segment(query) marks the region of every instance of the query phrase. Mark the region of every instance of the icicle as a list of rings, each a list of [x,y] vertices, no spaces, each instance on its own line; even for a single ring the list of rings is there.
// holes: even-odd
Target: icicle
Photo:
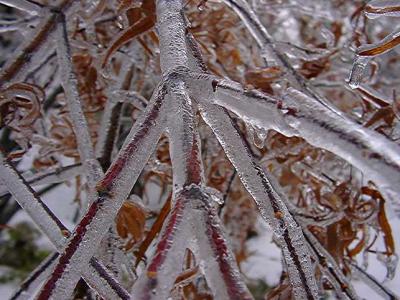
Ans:
[[[348,81],[350,87],[354,89],[359,86],[367,65],[368,63],[373,57],[384,54],[391,50],[400,44],[400,31],[395,31],[377,43],[364,45],[358,48],[356,52],[356,56]]]
[[[363,127],[351,120],[342,118],[310,97],[294,89],[290,88],[282,101],[255,91],[245,91],[236,85],[222,81],[212,80],[206,77],[202,86],[198,81],[195,86],[191,86],[195,96],[198,92],[197,88],[206,89],[208,84],[208,89],[213,91],[210,97],[216,103],[237,114],[240,118],[256,127],[266,129],[272,128],[287,136],[300,136],[313,145],[330,151],[344,159],[361,170],[367,178],[373,181],[379,186],[380,190],[392,205],[396,213],[400,215],[400,204],[397,200],[400,196],[399,179],[400,165],[399,146],[378,133]]]
[[[381,262],[383,263],[387,270],[387,273],[384,282],[388,281],[393,280],[396,274],[396,270],[398,263],[399,259],[397,254],[394,254],[390,256],[385,255],[385,254],[380,253],[377,255],[377,259]]]
[[[354,89],[358,88],[364,75],[365,69],[370,59],[369,57],[360,56],[356,55],[356,56],[350,75],[348,79],[348,83],[351,88]]]

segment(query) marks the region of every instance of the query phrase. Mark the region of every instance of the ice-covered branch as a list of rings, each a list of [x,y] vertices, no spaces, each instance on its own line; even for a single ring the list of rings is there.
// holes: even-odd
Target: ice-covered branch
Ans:
[[[90,206],[88,210],[79,223],[59,258],[55,270],[42,288],[37,299],[43,300],[52,297],[56,299],[68,297],[79,280],[80,274],[96,251],[101,239],[107,232],[123,202],[127,197],[151,154],[155,149],[157,142],[165,127],[164,119],[165,115],[165,108],[164,104],[165,88],[163,82],[155,91],[147,109],[136,122],[132,128],[123,147],[115,160],[102,179],[97,185],[98,197]]]
[[[36,27],[34,31],[17,49],[14,56],[7,61],[0,71],[0,88],[3,88],[7,84],[23,79],[28,70],[40,64],[43,58],[43,52],[50,42],[50,38],[55,32],[58,26],[57,18],[60,13],[66,13],[71,11],[71,7],[74,7],[74,1],[70,0],[66,0],[62,2],[58,8],[44,8],[40,10],[41,22]],[[11,2],[19,3],[14,1],[9,1]]]
[[[292,217],[285,204],[285,201],[281,198],[283,195],[278,194],[265,172],[257,165],[246,147],[228,115],[224,109],[197,97],[203,118],[212,129],[228,157],[237,171],[239,176],[245,187],[253,197],[265,221],[270,225],[274,232],[276,238],[284,253],[286,263],[288,267],[289,275],[296,298],[301,299],[318,299],[318,290],[315,279],[307,245],[303,235],[302,230]]]
[[[60,68],[63,89],[65,93],[73,128],[77,142],[77,145],[81,161],[88,179],[89,186],[92,190],[102,174],[102,171],[99,163],[95,156],[94,148],[91,139],[87,122],[83,112],[78,86],[78,81],[75,73],[73,69],[71,48],[70,47],[64,14],[59,14],[57,19],[60,24],[57,31],[57,38],[58,42],[57,47],[57,55]]]
[[[369,274],[364,270],[358,266],[354,263],[351,264],[352,269],[360,278],[363,281],[371,288],[374,290],[385,299],[388,300],[396,300],[400,298],[392,291],[379,282],[375,277]]]
[[[44,185],[56,183],[60,183],[71,179],[77,176],[82,173],[82,165],[79,163],[67,166],[49,170],[32,175],[25,176],[23,173],[24,178],[27,183],[32,186],[39,185]],[[0,197],[8,194],[8,188],[4,185],[0,185]]]
[[[213,292],[215,299],[253,299],[241,278],[235,262],[219,226],[219,220],[213,211],[211,198],[204,192],[203,168],[200,152],[200,144],[195,119],[195,107],[189,97],[185,83],[182,77],[190,65],[190,52],[187,48],[185,34],[186,28],[182,13],[182,0],[167,1],[161,0],[157,3],[158,28],[164,28],[160,35],[162,71],[164,75],[169,74],[168,88],[169,112],[167,120],[168,132],[170,143],[170,152],[173,169],[174,193],[174,206],[171,214],[164,229],[155,254],[145,274],[143,274],[134,287],[133,295],[139,299],[162,299],[167,298],[176,278],[182,270],[182,264],[184,253],[183,249],[188,248],[192,250],[200,249],[199,255],[202,262],[204,274]],[[190,228],[198,228],[192,240],[188,240]]]
[[[114,148],[120,120],[120,116],[122,107],[122,103],[117,95],[111,94],[111,90],[108,94],[108,98],[104,110],[101,121],[100,127],[98,133],[98,138],[95,151],[97,157],[101,157],[103,165],[109,165],[111,162],[111,158]],[[120,82],[118,82],[120,89],[129,89],[130,84],[133,74],[133,65],[123,66]]]
[[[350,87],[354,89],[360,86],[366,67],[372,58],[389,52],[400,44],[400,31],[396,30],[379,41],[371,44],[362,45],[356,49],[355,58],[348,81]],[[365,5],[364,12],[368,18],[373,19],[383,16],[396,17],[400,17],[400,8],[398,1],[388,0],[384,0],[378,1],[374,0]]]
[[[257,15],[246,1],[242,0],[223,0],[228,6],[232,8],[241,19],[252,35],[263,52],[265,50],[264,59],[271,59],[284,67],[292,84],[296,83],[295,87],[300,89],[318,102],[340,115],[343,116],[345,115],[333,105],[324,97],[318,93],[315,89],[292,65],[284,53],[281,53],[277,47],[272,37],[266,28],[261,22]]]
[[[318,263],[323,274],[327,277],[329,281],[333,286],[338,296],[339,294],[340,299],[348,299],[355,300],[359,299],[354,289],[354,288],[350,282],[350,278],[347,278],[343,273],[333,257],[329,253],[306,227],[302,225],[304,235],[310,249],[314,257]]]
[[[55,265],[56,258],[59,256],[58,252],[54,252],[56,253],[51,254],[38,265],[30,274],[20,285],[18,289],[10,298],[10,300],[27,300],[31,298],[37,288],[43,281],[46,277],[50,275],[51,272]]]
[[[14,167],[5,160],[1,153],[0,156],[0,179],[4,182],[20,205],[32,219],[35,223],[50,240],[54,244],[58,251],[61,251],[65,245],[70,232],[48,208],[42,201]],[[101,296],[113,295],[113,297],[125,299],[127,294],[112,277],[108,273],[105,269],[96,259],[92,259],[89,268],[82,268],[82,274],[88,284],[98,291]],[[55,266],[53,265],[47,265],[47,267]]]
[[[297,135],[303,138],[312,145],[330,151],[347,161],[361,170],[366,178],[375,182],[391,204],[396,213],[400,215],[400,203],[397,199],[400,195],[400,149],[396,144],[380,134],[364,127],[350,120],[342,118],[308,96],[290,88],[282,101],[255,91],[246,91],[237,84],[222,80],[209,80],[209,88],[214,90],[214,101],[218,104],[233,112],[245,121],[258,128],[266,130],[274,129],[287,136]]]
[[[0,4],[3,4],[7,6],[15,8],[30,14],[35,15],[39,14],[39,13],[43,6],[38,3],[33,2],[28,0],[0,0]]]

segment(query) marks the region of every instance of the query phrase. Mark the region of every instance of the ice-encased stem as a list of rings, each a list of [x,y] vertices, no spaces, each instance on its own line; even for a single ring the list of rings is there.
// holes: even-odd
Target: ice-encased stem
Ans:
[[[364,12],[367,17],[372,19],[377,18],[382,16],[399,17],[400,17],[400,6],[398,1],[396,0],[373,0],[368,2],[364,9]]]
[[[37,185],[44,185],[63,182],[73,178],[81,174],[82,170],[82,165],[79,163],[67,166],[49,170],[43,172],[28,176],[22,175],[27,183],[32,186]],[[8,188],[4,185],[0,185],[0,198],[8,194]]]
[[[297,83],[295,87],[300,89],[315,99],[315,101],[320,103],[339,115],[344,116],[344,114],[324,97],[318,93],[315,89],[292,65],[285,55],[278,50],[271,35],[247,2],[243,0],[223,0],[241,19],[254,38],[261,49],[268,52],[267,56],[277,62],[284,67],[291,82]]]
[[[374,290],[385,299],[388,300],[396,300],[400,298],[392,291],[379,282],[376,278],[369,274],[361,268],[354,263],[351,263],[351,267],[353,272],[357,274],[361,279],[363,281],[370,287]]]
[[[400,201],[396,200],[400,197],[400,150],[398,146],[379,133],[364,127],[348,119],[344,119],[320,104],[315,102],[312,98],[290,87],[283,101],[263,94],[259,92],[248,92],[231,84],[226,84],[226,80],[213,83],[209,80],[209,90],[215,89],[214,102],[233,112],[245,121],[264,129],[273,128],[287,136],[297,135],[303,138],[312,145],[329,151],[342,158],[362,171],[365,177],[375,182],[391,204],[396,213],[400,215]]]
[[[9,300],[27,300],[32,298],[36,289],[43,281],[47,276],[49,276],[52,270],[55,265],[55,261],[59,254],[56,252],[51,254],[38,265],[20,285],[17,291],[16,290]]]
[[[31,65],[40,62],[43,55],[42,51],[39,50],[43,48],[50,42],[49,38],[54,33],[58,25],[57,18],[58,14],[62,13],[66,14],[73,10],[72,8],[76,6],[73,0],[63,0],[58,8],[44,8],[39,12],[43,16],[41,22],[36,27],[32,35],[17,48],[14,56],[7,61],[0,71],[0,88],[3,88],[6,84],[10,84],[14,82],[19,81],[24,78],[25,72]]]
[[[182,13],[182,0],[168,1],[161,0],[157,2],[157,15],[160,28],[165,28],[160,36],[162,69],[164,77],[168,77],[168,98],[170,106],[167,122],[170,145],[170,152],[173,169],[174,191],[174,206],[171,214],[163,230],[163,234],[157,246],[156,252],[145,274],[141,276],[134,288],[133,296],[138,299],[166,299],[181,268],[185,248],[191,248],[191,244],[198,244],[200,240],[207,251],[207,257],[201,257],[206,265],[211,263],[209,253],[215,263],[212,268],[204,268],[206,277],[211,285],[216,299],[253,299],[241,279],[235,262],[219,227],[219,221],[214,213],[215,218],[211,218],[211,198],[206,196],[203,191],[204,178],[200,150],[200,142],[195,122],[194,106],[188,95],[183,77],[190,63],[190,52],[187,48],[185,37],[185,24]],[[188,238],[194,228],[198,228],[192,242]]]
[[[35,193],[34,191],[19,174],[13,166],[7,162],[2,154],[0,154],[0,178],[1,180],[9,190],[16,200],[20,205],[32,219],[42,232],[46,234],[56,247],[60,248],[64,246],[66,239],[63,232],[68,232],[68,230],[48,208]]]
[[[42,201],[14,167],[5,160],[2,154],[0,154],[0,179],[9,189],[11,193],[24,210],[41,230],[55,246],[59,253],[66,244],[67,238],[70,234],[68,230]],[[94,257],[90,263],[89,268],[83,268],[82,275],[87,283],[97,291],[101,296],[109,295],[108,297],[127,299],[127,292],[122,289],[108,273],[103,265],[102,266]],[[52,266],[46,266],[50,268]]]
[[[65,17],[63,14],[59,14],[57,20],[60,24],[57,31],[57,55],[60,68],[63,89],[65,94],[75,136],[82,164],[83,164],[90,188],[93,189],[102,174],[102,171],[99,163],[95,156],[95,154],[87,122],[83,112],[78,86],[78,81],[75,73],[73,67],[71,52],[66,25]]]
[[[253,297],[247,288],[242,278],[235,259],[228,242],[224,235],[219,217],[217,216],[215,208],[212,207],[212,201],[209,195],[205,194],[203,190],[193,186],[189,191],[188,199],[191,203],[202,202],[203,209],[194,213],[196,222],[198,225],[199,230],[196,231],[199,251],[198,256],[204,269],[204,274],[209,286],[214,294],[214,299],[241,300],[252,300]]]
[[[107,169],[111,161],[111,159],[117,138],[120,120],[120,116],[122,108],[122,103],[113,95],[109,92],[107,95],[108,97],[101,120],[100,127],[98,131],[98,139],[96,145],[95,151],[97,157],[101,157],[102,163]],[[122,69],[122,79],[119,83],[119,88],[125,90],[129,89],[133,74],[133,65],[128,65],[127,67]]]
[[[166,221],[156,247],[156,251],[149,264],[146,271],[144,271],[134,285],[132,292],[132,299],[142,300],[159,299],[168,299],[170,292],[177,277],[182,270],[182,265],[184,260],[185,246],[190,244],[191,240],[189,231],[190,227],[184,225],[188,218],[192,217],[186,213],[184,204],[178,197]]]
[[[90,206],[87,212],[80,221],[59,258],[54,272],[41,289],[37,299],[42,300],[50,298],[57,299],[67,297],[71,294],[80,277],[80,274],[96,251],[103,237],[107,232],[123,202],[127,197],[150,156],[153,152],[160,137],[165,127],[165,111],[164,99],[165,93],[164,82],[156,88],[149,106],[136,122],[132,128],[123,147],[115,160],[97,186],[98,198]]]
[[[15,8],[30,14],[33,15],[37,15],[42,8],[42,7],[39,3],[35,3],[30,1],[22,0],[0,0],[0,4]]]
[[[245,187],[253,197],[264,219],[272,228],[275,234],[276,238],[284,253],[286,263],[288,267],[290,280],[292,284],[296,299],[318,299],[318,289],[313,272],[308,249],[301,229],[292,217],[280,195],[275,190],[265,172],[257,165],[246,147],[228,115],[224,109],[201,99],[199,102],[202,117],[211,128],[216,136],[228,157],[237,171],[240,178]]]
[[[341,119],[324,107],[314,102],[307,96],[293,89],[289,89],[284,101],[289,106],[297,111],[293,114],[286,114],[285,117],[289,125],[299,132],[299,136],[303,137],[309,143],[314,146],[325,149],[339,156],[362,171],[365,178],[373,181],[378,186],[380,191],[391,205],[397,216],[400,216],[400,201],[398,200],[400,196],[400,147],[379,133],[361,126],[353,121]]]
[[[174,190],[178,190],[187,185],[194,184],[200,185],[204,180],[203,167],[200,156],[200,141],[196,127],[194,114],[191,100],[187,94],[185,85],[183,81],[177,80],[169,85],[171,106],[171,110],[168,116],[168,129],[170,145],[170,153],[172,162]]]

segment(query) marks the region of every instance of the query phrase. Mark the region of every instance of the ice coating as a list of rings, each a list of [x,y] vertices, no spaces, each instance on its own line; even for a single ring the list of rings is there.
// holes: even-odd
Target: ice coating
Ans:
[[[95,156],[93,145],[86,119],[83,113],[76,75],[73,69],[70,44],[69,44],[65,18],[61,15],[57,18],[61,24],[58,27],[57,34],[58,40],[57,51],[57,55],[60,67],[61,78],[63,78],[62,84],[66,97],[69,110],[76,139],[81,160],[85,170],[89,182],[89,186],[92,190],[102,174],[102,171],[100,165]]]
[[[29,1],[23,0],[0,0],[0,3],[23,11],[33,15],[37,15],[41,9],[42,8],[40,4]]]
[[[293,219],[284,202],[274,188],[264,171],[256,165],[237,132],[233,126],[229,117],[221,108],[203,101],[200,105],[202,116],[206,122],[212,129],[228,157],[238,172],[240,178],[245,187],[253,197],[260,211],[262,216],[272,228],[285,254],[285,260],[288,265],[290,276],[290,280],[293,285],[296,298],[301,299],[305,298],[318,299],[318,289],[316,284],[310,259],[301,229],[299,227]]]
[[[122,108],[122,104],[124,99],[114,91],[110,90],[108,92],[108,98],[104,110],[101,121],[100,127],[98,131],[98,140],[96,144],[95,152],[97,157],[101,157],[103,161],[108,157],[112,156],[115,145],[115,138],[114,138],[117,134],[120,121],[120,116]],[[124,89],[128,89],[132,75],[133,70],[133,66],[129,64],[123,68],[121,74],[118,78],[118,84],[119,88]],[[106,168],[110,163],[108,160]]]
[[[10,191],[21,206],[31,217],[32,219],[48,237],[52,243],[56,246],[57,250],[61,251],[65,245],[70,232],[48,208],[35,193],[30,187],[19,173],[11,165],[6,162],[0,153],[1,162],[0,167],[0,179],[6,184]],[[82,273],[89,285],[93,286],[101,295],[110,295],[114,296],[119,294],[127,296],[127,294],[122,288],[120,289],[117,284],[107,272],[104,267],[96,259],[92,259],[90,267],[83,268]],[[52,262],[51,265],[45,265],[46,269],[54,267],[55,263]],[[46,271],[48,276],[51,271]],[[106,275],[106,279],[101,277]],[[116,293],[115,289],[118,289]]]
[[[368,2],[364,9],[365,14],[368,18],[372,19],[377,18],[383,16],[396,17],[400,17],[400,6],[398,1],[396,0],[373,0]]]
[[[160,1],[158,3],[158,15],[159,23],[157,33],[162,33],[158,37],[161,43],[161,62],[163,74],[162,82],[158,88],[163,91],[168,108],[162,113],[163,124],[160,128],[167,127],[173,166],[175,190],[174,202],[186,203],[190,198],[190,205],[185,204],[180,214],[185,217],[182,222],[175,223],[178,233],[167,236],[171,247],[163,263],[158,265],[160,269],[155,268],[160,279],[155,289],[149,289],[154,283],[154,274],[150,272],[151,285],[141,285],[142,289],[138,287],[143,294],[139,293],[139,298],[167,298],[169,289],[174,286],[173,277],[180,273],[182,257],[175,252],[188,247],[196,258],[203,257],[199,260],[202,274],[217,299],[231,299],[242,293],[240,291],[244,286],[234,260],[229,250],[229,244],[223,236],[223,229],[213,210],[207,207],[217,206],[214,202],[221,198],[216,191],[204,186],[201,163],[197,127],[202,128],[203,124],[196,121],[197,105],[203,103],[203,115],[212,114],[214,108],[225,114],[227,109],[244,119],[248,130],[248,138],[253,140],[256,146],[262,148],[265,137],[270,129],[284,132],[286,136],[300,136],[304,134],[297,128],[302,128],[305,119],[317,127],[325,127],[318,122],[334,117],[338,123],[347,117],[340,118],[340,112],[326,118],[325,111],[304,106],[313,112],[315,119],[307,118],[297,104],[290,103],[293,99],[288,96],[284,100],[271,97],[266,97],[261,93],[252,91],[250,87],[246,88],[234,82],[215,76],[211,76],[201,58],[199,47],[190,32],[191,28],[185,17],[182,4],[191,5],[180,1]],[[319,241],[308,236],[307,225],[324,226],[337,222],[343,215],[342,213],[313,215],[307,214],[307,210],[293,209],[272,178],[268,177],[264,170],[250,163],[248,167],[256,171],[263,184],[265,190],[273,190],[268,195],[283,200],[276,203],[269,212],[276,234],[276,240],[283,250],[286,264],[298,298],[313,297],[312,292],[307,281],[309,276],[305,263],[301,266],[302,261],[309,259],[304,248],[309,249],[310,255],[315,257],[316,263],[310,265],[314,271],[322,270],[323,279],[328,278],[339,297],[356,299],[348,280],[329,254],[324,249]],[[103,169],[107,169],[115,155],[111,153],[120,145],[120,138],[125,132],[118,133],[119,119],[119,113],[127,111],[122,104],[127,102],[144,111],[147,104],[139,95],[149,95],[149,90],[159,78],[158,74],[147,81],[145,85],[138,88],[140,92],[130,91],[131,87],[125,88],[106,74],[102,73],[106,82],[106,93],[110,98],[103,114],[104,122],[98,132],[101,145],[106,151],[100,151],[101,156],[109,161],[101,161]],[[101,182],[97,185],[100,199],[95,200],[102,210],[103,201],[115,200],[113,191],[119,192],[119,187],[124,186],[125,182],[131,180],[129,176],[132,168],[127,166],[126,174],[124,169],[131,154],[135,152],[142,142],[142,138],[149,133],[145,129],[135,143],[131,143],[132,134],[124,144],[125,149],[130,148],[125,155],[121,155]],[[286,57],[285,51],[296,52],[289,48],[280,47],[280,42],[276,43],[270,38],[269,43],[261,45],[264,58],[270,62],[280,64],[279,68],[284,67],[283,73],[287,72],[290,79],[284,82],[296,87],[306,94],[309,98],[317,104],[324,100],[314,90],[312,81],[302,78],[290,62]],[[75,51],[80,55],[87,47],[91,55],[97,53],[96,47],[104,47],[104,43],[96,44],[96,21],[107,1],[96,1],[87,4],[79,16],[82,20],[82,24],[77,25],[77,30],[84,32],[88,40],[84,42],[76,40],[71,36],[71,43],[78,46]],[[114,59],[116,71],[122,80],[124,76],[122,69],[129,68],[132,62],[140,64],[140,67],[135,66],[135,72],[141,73],[141,62],[131,56],[132,48],[127,52],[122,48],[119,54]],[[96,230],[91,228],[91,218],[104,218],[104,222],[110,225],[114,207],[107,213],[96,215],[98,208],[94,207],[92,215],[86,215],[88,225],[81,223],[77,228],[77,234],[82,237],[86,234],[85,229]],[[58,182],[75,175],[66,171],[61,176],[51,173],[39,174],[35,177],[26,177],[33,182]],[[251,7],[244,1],[227,1],[238,5],[233,6],[236,12],[241,12],[242,19],[257,19],[256,14],[251,11]],[[262,24],[250,20],[246,25],[262,43],[268,40],[268,34]],[[145,173],[149,170],[170,175],[171,171],[170,165],[151,158],[151,162]],[[313,13],[308,7],[317,7],[320,1],[316,5],[311,1],[307,1],[302,8],[298,1],[291,1],[289,5],[297,6],[300,12],[308,12],[308,16]],[[58,263],[56,269],[67,272],[71,270],[65,259],[76,260],[67,253],[62,259],[57,258]],[[97,161],[95,157],[86,160],[82,160],[88,173],[95,174]],[[41,65],[51,58],[53,52],[37,48],[44,54],[41,60]],[[218,134],[222,137],[227,129],[227,136],[233,127],[223,125],[229,125],[231,121],[228,117],[225,123],[220,126],[226,128]],[[80,253],[93,252],[77,238],[77,248],[82,248]],[[378,98],[377,94],[358,85],[358,90],[367,93],[369,98]],[[328,48],[333,45],[333,33],[331,36],[322,37]],[[117,27],[123,29],[127,20],[122,17],[116,21]],[[156,72],[153,68],[158,68],[158,63],[151,57],[149,69]],[[59,76],[57,68],[62,65],[49,60],[50,64],[55,66],[52,71],[57,70],[55,76]],[[54,90],[54,85],[59,84],[60,80],[56,78],[46,92]],[[121,57],[132,60],[118,68]],[[28,68],[33,66],[35,70],[44,70],[37,66],[38,62],[27,64]],[[312,58],[298,53],[295,58],[307,60]],[[111,297],[105,288],[100,294],[107,299]],[[292,219],[285,217],[286,221],[282,222],[282,215],[286,216],[288,211],[293,215]],[[95,239],[95,234],[91,234],[91,238],[86,239],[87,244],[91,244]],[[102,18],[102,22],[108,18],[113,18],[112,14],[108,12]],[[143,152],[150,152],[151,143],[147,143]],[[318,13],[317,19],[324,15],[330,15],[330,11]],[[387,104],[392,104],[394,101],[378,96]],[[253,174],[247,178],[248,182],[253,181],[254,174],[249,171],[245,174]],[[339,86],[343,82],[333,81],[330,86]],[[127,124],[128,117],[124,117],[121,129]],[[154,32],[148,32],[150,37],[156,39]],[[254,163],[257,159],[249,156],[248,160]],[[239,299],[252,297],[244,293]],[[55,297],[62,297],[62,293],[54,292]],[[25,79],[29,78],[29,73],[19,77]],[[142,113],[134,110],[134,118]],[[138,156],[145,163],[147,156]],[[242,167],[240,175],[244,177],[243,172],[246,168]],[[323,87],[322,81],[317,81],[318,86]],[[118,128],[115,132],[108,131],[114,127]],[[323,132],[329,132],[332,128],[325,128]],[[101,232],[105,232],[105,226],[101,225]],[[279,91],[283,91],[284,87],[279,84]],[[265,216],[268,204],[263,207]],[[114,260],[115,256],[113,252],[109,259]],[[207,128],[207,135],[212,135],[211,131]],[[99,241],[104,233],[97,235]],[[59,10],[55,9],[54,14],[60,14]],[[144,47],[146,39],[140,41]],[[140,45],[135,40],[130,43]],[[154,53],[158,57],[157,46]],[[227,77],[230,72],[222,72]],[[114,242],[112,234],[109,241]],[[262,152],[254,148],[255,153]],[[276,149],[270,152],[280,153]],[[231,182],[226,190],[228,194]],[[209,112],[204,107],[211,107]],[[179,200],[184,193],[184,200]],[[116,265],[109,265],[115,270]],[[188,17],[193,18],[190,11]],[[71,27],[67,27],[69,31],[73,31]],[[151,52],[152,47],[145,50]],[[240,139],[241,132],[235,142]],[[337,133],[342,140],[342,134]],[[59,275],[53,274],[53,279]],[[72,281],[79,275],[74,275]],[[4,184],[1,189],[5,192]],[[53,36],[49,34],[45,39]],[[232,161],[235,155],[231,154]],[[169,275],[172,278],[163,278]],[[93,255],[86,253],[87,257]],[[320,54],[315,54],[314,59]],[[152,144],[157,144],[155,139]],[[202,231],[207,231],[205,236]],[[273,153],[267,155],[273,157]],[[325,108],[330,109],[328,104]],[[232,173],[236,174],[235,168]],[[92,11],[98,9],[97,13]],[[285,4],[277,4],[282,5],[283,9]],[[165,249],[159,252],[164,253]],[[19,80],[17,75],[15,80]],[[132,81],[132,86],[136,83]]]
[[[42,16],[41,21],[36,27],[29,38],[20,45],[15,52],[15,55],[5,63],[0,72],[0,87],[4,87],[4,85],[21,80],[24,76],[24,72],[35,67],[42,62],[42,54],[40,50],[47,47],[50,41],[50,37],[54,35],[59,23],[57,22],[58,14],[57,9],[62,13],[68,14],[74,11],[76,6],[76,2],[68,0],[64,0],[59,6],[55,11],[45,7],[39,11]],[[13,1],[7,1],[7,3],[23,3],[24,6],[28,1],[21,0]]]
[[[358,48],[356,52],[358,56],[365,57],[372,57],[384,54],[396,47],[400,44],[400,31],[395,31],[388,35],[380,41],[376,42],[377,43],[363,45]]]
[[[286,117],[288,124],[298,131],[300,136],[306,139],[310,144],[327,150],[341,157],[361,170],[365,177],[375,182],[378,186],[381,192],[390,203],[398,216],[400,213],[400,202],[397,200],[400,194],[400,177],[399,173],[400,169],[400,150],[398,146],[379,133],[372,131],[352,122],[338,118],[323,107],[318,105],[305,95],[293,89],[289,89],[284,101],[288,106],[292,106],[299,111],[294,115],[287,115]]]
[[[81,273],[95,252],[102,238],[106,233],[111,223],[114,219],[122,203],[127,197],[148,159],[153,151],[165,125],[163,111],[164,89],[161,87],[155,91],[151,103],[145,112],[132,128],[126,142],[115,161],[97,185],[98,197],[91,205],[79,223],[58,261],[55,270],[38,295],[38,299],[65,297],[70,294],[77,283]]]
[[[10,298],[10,300],[27,300],[32,298],[37,288],[45,279],[45,278],[49,276],[52,270],[55,266],[55,261],[58,256],[57,252],[51,254],[42,261],[31,273],[23,282],[18,290],[14,292],[14,293]]]
[[[16,170],[11,165],[6,162],[2,154],[0,154],[0,176],[3,183],[4,183],[15,198],[28,214],[31,215],[37,225],[45,234],[49,236],[50,240],[59,248],[64,245],[66,240],[61,231],[67,230],[56,217],[38,197],[35,197],[35,192],[26,183],[22,176],[19,176]]]
[[[170,93],[171,111],[168,117],[168,126],[169,138],[171,145],[170,150],[173,163],[173,181],[175,189],[179,189],[188,184],[200,184],[203,180],[204,175],[200,156],[200,143],[197,131],[194,130],[195,126],[194,114],[193,112],[192,103],[185,90],[184,82],[177,82],[171,83]]]
[[[47,170],[33,175],[27,174],[22,174],[22,176],[28,184],[32,186],[39,185],[58,183],[66,181],[79,175],[82,171],[82,167],[80,163],[71,165],[54,169]],[[8,189],[6,185],[0,185],[0,197],[5,195],[8,193]]]
[[[278,63],[287,71],[287,75],[292,82],[295,83],[294,87],[299,89],[311,96],[315,101],[319,102],[331,110],[344,117],[344,114],[316,91],[315,88],[310,85],[301,74],[297,72],[286,57],[284,53],[279,52],[271,35],[259,19],[256,13],[253,11],[248,3],[242,0],[224,0],[225,3],[232,8],[235,12],[242,20],[245,25],[253,36],[259,46],[267,56],[264,59],[273,61]]]
[[[370,287],[385,299],[390,300],[394,300],[399,299],[399,297],[389,289],[387,288],[371,275],[355,264],[353,262],[351,265],[352,269],[362,281],[363,281]]]
[[[211,213],[212,199],[204,194],[208,189],[203,187],[203,168],[200,153],[200,145],[195,119],[193,104],[186,91],[185,83],[179,77],[179,70],[190,64],[194,65],[196,61],[177,60],[182,65],[163,64],[162,69],[167,80],[169,89],[168,98],[170,109],[167,119],[171,158],[173,167],[174,193],[174,206],[157,246],[156,252],[146,271],[134,286],[133,297],[141,299],[167,299],[175,278],[180,273],[185,248],[201,248],[206,256],[201,256],[204,273],[216,299],[252,299],[241,279],[235,263],[225,244],[226,243],[218,227],[218,221],[216,215]],[[166,31],[173,30],[183,35],[184,23],[180,11],[182,7],[182,1],[169,1],[167,8],[164,1],[158,1],[158,10],[161,15],[158,19],[160,25],[164,20],[165,16],[174,16],[176,22],[180,28],[166,27]],[[176,51],[182,54],[187,53],[184,36],[176,34],[175,40],[163,39],[162,37],[160,42],[166,45],[178,39],[178,43],[161,54],[166,62],[175,60]],[[194,237],[188,240],[184,235]],[[176,65],[178,73],[173,70]],[[165,34],[166,38],[172,34]],[[226,289],[220,288],[225,285]],[[211,267],[212,262],[216,262]]]
[[[400,208],[397,200],[400,190],[398,190],[399,182],[399,168],[398,163],[400,159],[398,146],[380,134],[365,128],[347,119],[343,119],[322,105],[317,103],[305,94],[290,88],[283,101],[270,97],[266,98],[255,94],[244,94],[237,93],[236,97],[226,98],[222,97],[214,98],[216,103],[232,111],[245,121],[249,120],[252,115],[251,124],[266,129],[273,124],[283,124],[274,128],[287,136],[297,135],[307,140],[310,144],[330,151],[362,170],[366,177],[375,182],[391,203],[398,214]],[[282,114],[271,114],[273,110],[281,110]],[[216,92],[220,88],[216,84]]]
[[[3,33],[11,31],[23,31],[27,28],[25,27],[31,26],[37,22],[37,17],[34,16],[29,18],[24,18],[13,20],[2,20],[0,23],[0,33]]]

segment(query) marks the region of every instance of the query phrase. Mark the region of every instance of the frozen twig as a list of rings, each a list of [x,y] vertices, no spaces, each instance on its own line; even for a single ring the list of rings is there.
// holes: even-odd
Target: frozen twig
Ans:
[[[43,6],[40,4],[32,1],[26,0],[0,0],[0,4],[3,4],[7,6],[15,8],[30,14],[35,15],[39,14],[39,13]]]
[[[44,285],[38,296],[39,300],[68,297],[80,278],[80,274],[96,251],[101,239],[107,232],[123,202],[128,196],[137,179],[144,167],[165,127],[164,120],[164,103],[165,89],[162,83],[156,90],[147,109],[132,128],[122,149],[116,159],[97,186],[98,197],[90,206],[88,210],[79,223],[59,258],[54,272]]]
[[[26,71],[40,63],[43,55],[41,49],[45,49],[49,42],[50,38],[56,30],[58,25],[57,18],[60,13],[65,13],[70,10],[70,8],[74,6],[72,0],[63,0],[57,9],[44,8],[39,12],[43,16],[41,21],[37,26],[31,37],[21,44],[16,51],[14,56],[6,62],[6,63],[2,68],[0,74],[0,88],[4,88],[5,85],[15,82],[23,78],[26,72]]]
[[[86,175],[88,179],[89,186],[92,190],[102,174],[102,171],[99,163],[95,156],[93,144],[91,140],[90,134],[87,122],[83,112],[81,101],[78,88],[78,82],[73,67],[71,50],[68,38],[68,34],[64,14],[59,14],[57,19],[61,24],[58,26],[57,35],[58,42],[57,47],[57,55],[59,63],[61,75],[63,79],[62,83],[66,97],[69,110],[80,156],[82,164],[84,167]]]
[[[49,170],[32,175],[28,176],[22,175],[27,183],[32,186],[39,185],[43,185],[56,183],[60,183],[71,179],[77,176],[82,173],[82,165],[79,163],[67,166]],[[6,185],[0,185],[0,198],[8,194],[8,189]]]
[[[358,266],[354,263],[351,263],[352,270],[359,276],[362,281],[363,281],[380,295],[385,299],[388,300],[396,300],[400,298],[392,291],[379,282],[376,278]]]
[[[58,251],[61,251],[65,245],[70,232],[48,208],[35,193],[29,185],[12,165],[7,162],[3,157],[1,157],[0,172],[0,179],[6,184],[10,191],[21,206],[30,216],[32,219],[47,236],[56,247]],[[109,297],[112,295],[117,299],[127,299],[127,293],[115,281],[98,261],[94,258],[90,263],[89,268],[82,268],[82,274],[85,279],[100,295]],[[56,264],[52,264],[45,267],[50,267]]]
[[[396,144],[380,134],[364,127],[350,120],[343,119],[308,96],[290,88],[284,97],[283,101],[256,91],[246,91],[239,85],[226,80],[213,80],[209,77],[209,89],[215,90],[213,98],[216,103],[233,112],[245,121],[258,128],[265,130],[274,129],[287,136],[300,136],[312,145],[332,152],[358,168],[363,172],[365,177],[373,181],[379,186],[380,190],[390,202],[397,215],[400,215],[400,204],[398,200],[400,193],[400,149]]]
[[[284,253],[286,263],[288,267],[289,276],[296,298],[301,299],[318,299],[318,289],[315,280],[307,245],[301,229],[292,217],[280,195],[275,190],[266,174],[254,161],[241,139],[225,110],[204,100],[200,100],[199,104],[201,109],[202,116],[206,122],[212,129],[228,157],[238,172],[239,177],[243,183],[245,187],[253,197],[264,219],[272,228],[278,242]]]
[[[345,115],[333,105],[324,97],[318,93],[315,89],[292,65],[285,55],[279,51],[271,35],[259,19],[256,13],[251,8],[249,4],[243,0],[224,0],[225,3],[234,10],[236,14],[240,17],[258,44],[262,51],[265,51],[264,56],[265,60],[271,59],[277,62],[284,67],[288,74],[289,78],[292,82],[297,83],[295,87],[300,89],[318,102],[319,102],[330,110],[343,117],[345,117]]]

